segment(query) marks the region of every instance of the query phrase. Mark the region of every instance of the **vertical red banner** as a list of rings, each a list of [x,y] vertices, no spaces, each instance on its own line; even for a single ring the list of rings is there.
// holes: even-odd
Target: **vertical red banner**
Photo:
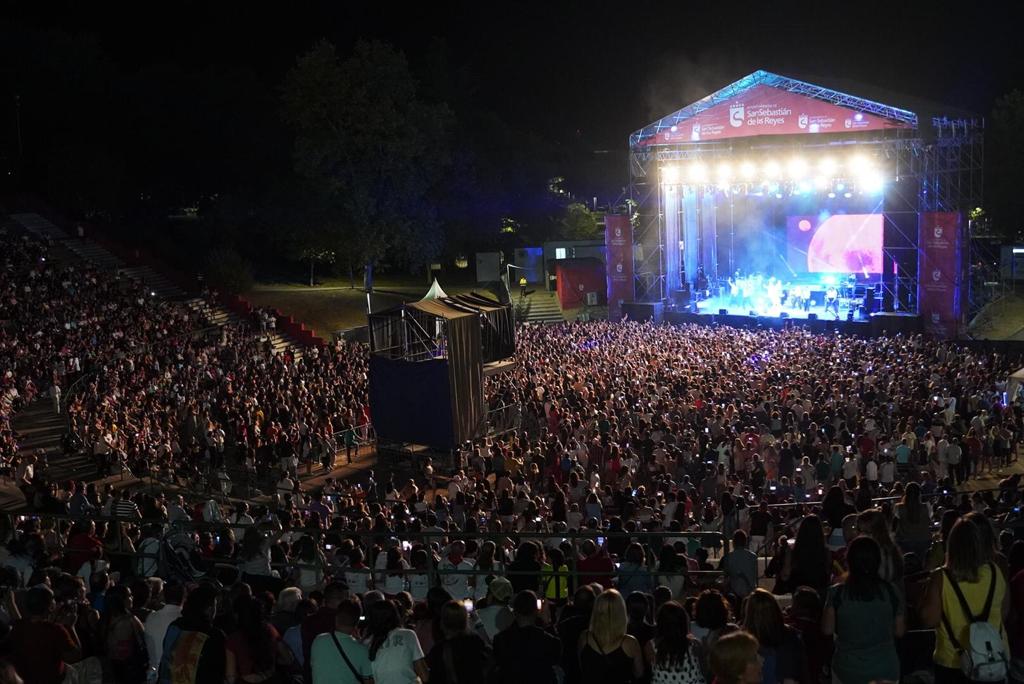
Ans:
[[[960,214],[953,212],[920,213],[919,222],[918,300],[919,312],[923,319],[925,332],[934,336],[944,338],[955,338],[958,332],[960,313],[960,285],[961,275],[960,252]]]
[[[622,315],[622,302],[632,302],[634,297],[632,226],[628,215],[607,215],[605,219],[606,227],[605,239],[606,243],[607,293],[610,320],[619,320]]]

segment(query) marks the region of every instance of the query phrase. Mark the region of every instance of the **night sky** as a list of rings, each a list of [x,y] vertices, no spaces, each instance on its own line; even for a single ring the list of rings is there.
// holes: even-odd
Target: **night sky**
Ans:
[[[266,3],[199,2],[117,4],[72,2],[55,12],[53,3],[22,3],[10,11],[26,24],[96,34],[105,52],[126,70],[165,61],[196,68],[215,63],[246,66],[270,82],[279,82],[296,57],[320,36],[332,40],[343,54],[357,38],[380,38],[404,51],[415,70],[429,56],[443,53],[451,73],[465,73],[473,93],[556,144],[574,146],[580,168],[602,161],[591,152],[605,149],[606,172],[625,178],[624,159],[628,133],[758,68],[811,80],[835,78],[861,82],[987,115],[996,97],[1024,84],[1024,71],[1016,3],[910,3],[900,2],[739,3],[649,2],[439,3],[337,2]]]

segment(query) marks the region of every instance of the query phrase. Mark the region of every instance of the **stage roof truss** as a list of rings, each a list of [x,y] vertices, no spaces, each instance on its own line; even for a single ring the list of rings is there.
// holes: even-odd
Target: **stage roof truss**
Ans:
[[[758,70],[688,106],[658,120],[633,133],[630,137],[631,148],[664,130],[680,124],[704,111],[730,100],[758,85],[764,85],[823,101],[855,111],[871,114],[918,128],[918,115],[910,111],[762,70]]]

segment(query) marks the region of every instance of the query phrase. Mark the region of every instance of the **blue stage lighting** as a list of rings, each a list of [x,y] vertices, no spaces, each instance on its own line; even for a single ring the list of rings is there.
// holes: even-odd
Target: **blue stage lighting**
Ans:
[[[835,187],[836,191],[841,192],[845,190],[845,184],[842,183],[838,183]]]
[[[821,280],[822,284],[827,285],[835,285],[837,281],[835,275],[824,275]]]
[[[845,192],[843,196],[848,199],[852,197],[852,193],[850,192]]]
[[[837,195],[833,192],[829,192],[827,196],[828,196],[829,199],[834,199],[836,196]]]

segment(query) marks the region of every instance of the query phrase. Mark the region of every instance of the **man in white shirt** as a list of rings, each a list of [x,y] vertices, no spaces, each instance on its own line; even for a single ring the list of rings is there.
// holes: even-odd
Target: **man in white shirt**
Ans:
[[[848,455],[845,459],[842,468],[842,472],[843,478],[849,482],[858,474],[858,466],[857,459]]]
[[[879,474],[878,463],[873,459],[869,459],[866,464],[865,471],[866,469],[866,479],[872,486],[877,485]]]
[[[286,494],[291,494],[294,489],[294,482],[286,472],[278,482],[276,487],[277,493],[283,497]]]
[[[961,468],[962,458],[962,449],[957,439],[953,437],[946,448],[946,463],[948,464],[949,474],[954,478],[954,482],[958,485],[965,479],[965,474]]]
[[[890,459],[886,459],[881,465],[879,469],[879,479],[882,484],[888,488],[895,482],[895,463]]]
[[[447,590],[454,600],[460,601],[471,597],[469,583],[472,576],[468,574],[445,574],[445,571],[465,571],[472,570],[476,567],[472,562],[464,558],[465,544],[462,540],[456,540],[450,545],[448,554],[438,563],[438,568],[441,579],[441,586]]]
[[[164,639],[169,625],[181,616],[181,606],[184,596],[184,587],[177,584],[167,584],[164,589],[164,595],[165,605],[160,609],[150,614],[147,618],[144,625],[144,636],[149,662],[157,664],[161,662]],[[148,669],[147,682],[155,682],[158,674],[156,667],[152,665]]]

